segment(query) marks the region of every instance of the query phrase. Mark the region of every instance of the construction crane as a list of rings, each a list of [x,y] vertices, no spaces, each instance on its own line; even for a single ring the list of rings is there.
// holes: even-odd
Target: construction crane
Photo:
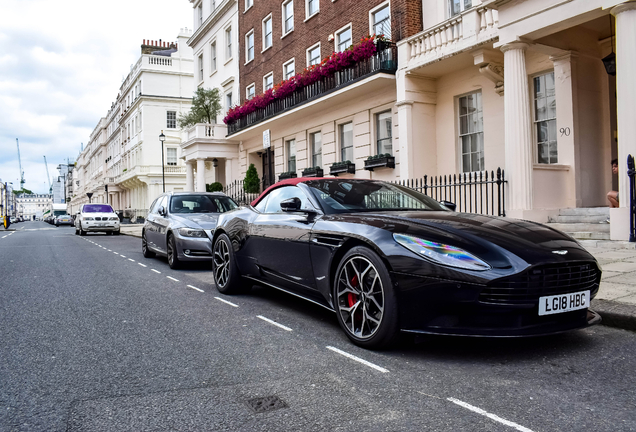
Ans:
[[[45,165],[47,174],[47,178],[49,186],[49,194],[53,193],[52,192],[52,187],[49,173],[48,166],[46,159],[46,156],[43,156],[44,158]]]
[[[25,181],[24,177],[24,173],[22,169],[21,162],[20,152],[19,147],[19,142],[17,137],[16,140],[18,155],[19,166],[20,174],[20,190],[21,190],[25,189],[23,188]]]

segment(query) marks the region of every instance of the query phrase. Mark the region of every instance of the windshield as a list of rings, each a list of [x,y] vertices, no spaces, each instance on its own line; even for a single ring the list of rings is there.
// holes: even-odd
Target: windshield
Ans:
[[[203,195],[179,195],[172,197],[170,205],[170,213],[223,213],[238,207],[234,201],[230,198],[225,196]]]
[[[113,212],[113,210],[111,206],[106,204],[89,204],[84,206],[82,211],[85,213],[89,213],[100,212],[108,213]]]
[[[341,213],[371,211],[398,211],[421,210],[444,211],[448,209],[433,199],[415,190],[394,184],[376,181],[337,180],[325,179],[309,181],[305,183],[319,201],[326,213]]]
[[[66,215],[67,214],[66,210],[55,210],[54,212],[54,216]]]

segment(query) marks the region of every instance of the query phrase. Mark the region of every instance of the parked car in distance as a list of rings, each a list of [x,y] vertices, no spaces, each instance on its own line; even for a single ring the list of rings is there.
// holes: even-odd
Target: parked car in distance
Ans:
[[[454,212],[424,194],[402,186],[375,180],[327,178],[300,178],[281,181],[268,189],[250,205],[220,216],[213,238],[213,273],[217,289],[224,294],[240,293],[255,284],[269,286],[307,299],[334,311],[341,328],[353,343],[366,348],[383,348],[391,345],[399,333],[502,337],[536,336],[557,333],[598,324],[602,318],[588,307],[600,288],[601,270],[595,258],[570,236],[538,223],[485,215]]]
[[[70,215],[66,214],[67,215],[61,215],[56,217],[54,223],[57,228],[61,225],[74,225],[74,223],[73,219]]]
[[[168,263],[171,268],[178,268],[183,261],[207,261],[212,259],[211,239],[216,226],[219,214],[235,209],[239,206],[229,197],[222,193],[186,192],[170,192],[159,196],[152,204],[142,230],[142,250],[144,257],[151,258],[158,254],[168,257]]]
[[[84,204],[80,207],[80,211],[76,214],[75,223],[75,233],[84,236],[88,232],[104,232],[110,235],[114,234],[119,236],[120,232],[120,222],[117,215],[110,205],[106,204]]]

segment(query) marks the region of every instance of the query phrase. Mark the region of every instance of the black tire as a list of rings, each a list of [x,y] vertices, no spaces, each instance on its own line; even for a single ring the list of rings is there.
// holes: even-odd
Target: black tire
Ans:
[[[79,230],[79,234],[80,236],[84,236],[86,235],[86,231],[83,230],[80,222]]]
[[[212,267],[215,284],[218,291],[227,295],[237,294],[245,292],[250,289],[252,284],[241,276],[237,265],[233,247],[230,239],[225,233],[221,233],[216,239],[213,246]]]
[[[142,253],[145,258],[153,258],[157,255],[156,254],[148,249],[145,230],[142,233]]]
[[[115,234],[113,235],[120,235],[120,230],[118,230],[111,233]]]
[[[399,325],[397,301],[389,273],[385,265],[376,253],[365,247],[358,246],[353,248],[345,254],[340,263],[336,272],[333,283],[333,296],[334,306],[339,324],[351,341],[355,344],[364,348],[377,349],[389,348],[398,340]]]
[[[78,231],[77,227],[75,227],[75,235],[79,235],[79,229]]]
[[[168,234],[167,243],[167,253],[168,263],[171,269],[177,269],[181,267],[181,263],[178,258],[178,254],[176,246],[176,242],[173,234]]]

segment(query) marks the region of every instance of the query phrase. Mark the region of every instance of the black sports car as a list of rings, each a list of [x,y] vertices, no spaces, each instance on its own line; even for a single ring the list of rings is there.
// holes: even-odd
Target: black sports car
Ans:
[[[399,332],[503,337],[544,335],[588,326],[600,322],[600,316],[587,308],[599,289],[601,271],[595,259],[571,237],[541,224],[513,219],[455,212],[429,197],[411,189],[382,181],[328,178],[301,178],[282,181],[269,188],[251,205],[220,215],[213,241],[213,272],[218,291],[228,294],[237,293],[256,284],[267,285],[307,299],[335,311],[340,325],[355,344],[370,348],[389,346]]]

